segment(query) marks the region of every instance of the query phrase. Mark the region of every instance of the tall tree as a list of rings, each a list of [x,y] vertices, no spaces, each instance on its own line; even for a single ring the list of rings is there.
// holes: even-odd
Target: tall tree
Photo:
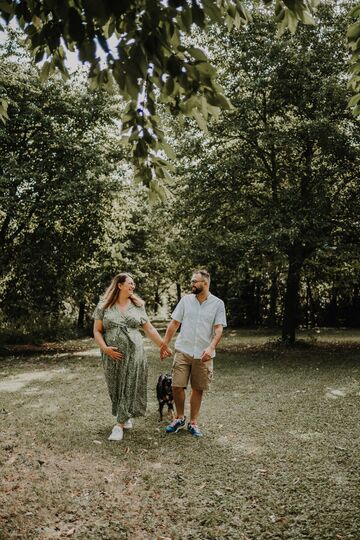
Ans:
[[[226,114],[223,121],[213,126],[208,140],[195,140],[186,145],[188,155],[184,163],[189,163],[185,186],[186,214],[192,225],[186,239],[195,251],[200,246],[209,249],[206,258],[219,268],[235,266],[239,260],[244,272],[257,269],[274,277],[287,266],[285,294],[283,308],[283,341],[294,342],[298,320],[300,285],[304,264],[327,246],[332,246],[339,236],[346,237],[348,228],[353,228],[352,215],[345,210],[346,205],[358,208],[359,192],[357,181],[359,162],[359,132],[357,123],[346,109],[348,94],[343,84],[346,52],[345,45],[334,50],[333,43],[339,43],[344,31],[344,18],[330,6],[324,6],[319,12],[320,21],[317,29],[301,28],[294,36],[283,39],[281,44],[271,37],[275,29],[264,17],[255,18],[248,32],[234,32],[229,36],[215,35],[212,50],[222,68],[224,85],[236,110]],[[229,54],[224,58],[221,52],[226,45]]]
[[[111,190],[107,177],[114,165],[111,160],[116,148],[108,128],[116,117],[109,106],[109,98],[102,92],[89,92],[80,81],[73,89],[55,80],[43,85],[39,81],[37,70],[17,61],[1,58],[0,86],[5,89],[10,102],[9,111],[13,120],[0,126],[0,244],[2,308],[7,315],[29,317],[36,313],[52,313],[54,317],[58,316],[69,288],[69,276],[73,268],[79,268],[91,255],[101,227],[101,201]]]

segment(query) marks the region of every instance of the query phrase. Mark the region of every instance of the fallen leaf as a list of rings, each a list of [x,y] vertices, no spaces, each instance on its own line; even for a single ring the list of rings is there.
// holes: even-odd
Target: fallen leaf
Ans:
[[[101,441],[97,440],[93,440],[93,443],[96,444],[100,445],[103,443]]]
[[[75,528],[71,528],[73,529],[69,529],[66,533],[66,536],[70,536],[74,534],[75,530]]]

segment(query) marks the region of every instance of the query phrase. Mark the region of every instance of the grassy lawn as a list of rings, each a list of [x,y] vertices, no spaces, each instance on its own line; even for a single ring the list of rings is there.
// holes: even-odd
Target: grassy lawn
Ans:
[[[150,369],[148,410],[146,418],[136,419],[134,430],[126,432],[123,443],[107,442],[113,421],[99,357],[91,339],[79,343],[81,352],[65,351],[32,356],[15,356],[0,359],[0,441],[1,489],[0,512],[0,539],[46,539],[69,538],[79,539],[182,540],[228,539],[251,540],[279,539],[306,540],[360,540],[359,408],[360,392],[360,333],[341,331],[315,334],[316,344],[286,350],[268,342],[277,336],[256,332],[227,331],[216,360],[215,382],[203,405],[200,424],[206,436],[198,441],[185,432],[170,436],[164,432],[165,422],[159,425],[155,389],[159,373],[170,369],[170,360],[161,366],[154,348],[147,342]]]

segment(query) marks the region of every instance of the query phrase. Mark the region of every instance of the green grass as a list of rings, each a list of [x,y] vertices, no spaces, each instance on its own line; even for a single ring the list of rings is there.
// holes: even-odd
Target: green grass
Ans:
[[[206,436],[198,441],[185,432],[168,436],[158,421],[155,387],[159,372],[169,369],[170,363],[160,364],[153,348],[149,349],[149,400],[147,416],[136,420],[135,429],[126,433],[123,443],[109,443],[107,438],[113,424],[100,362],[96,356],[60,354],[1,359],[2,383],[12,384],[13,392],[0,390],[2,492],[0,506],[0,539],[53,539],[57,538],[154,540],[164,538],[179,540],[231,539],[356,540],[360,539],[359,416],[360,378],[359,352],[360,338],[355,332],[333,334],[311,346],[288,349],[269,345],[269,334],[228,331],[222,343],[222,352],[217,355],[212,391],[204,399],[200,424]]]

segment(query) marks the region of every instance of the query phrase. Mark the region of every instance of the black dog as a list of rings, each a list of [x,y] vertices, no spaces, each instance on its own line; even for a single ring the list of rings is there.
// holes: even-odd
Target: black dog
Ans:
[[[168,374],[161,374],[159,377],[156,389],[157,397],[159,403],[159,407],[160,421],[164,420],[163,419],[163,408],[165,404],[167,404],[168,410],[168,417],[173,420],[175,416],[174,409],[173,401],[172,384],[172,377]]]

